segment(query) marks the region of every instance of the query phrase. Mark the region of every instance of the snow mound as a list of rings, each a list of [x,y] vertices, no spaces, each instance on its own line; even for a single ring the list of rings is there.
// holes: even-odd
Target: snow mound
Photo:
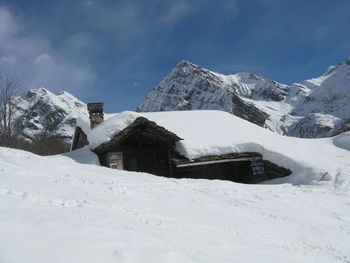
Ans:
[[[263,158],[291,170],[293,174],[283,181],[295,184],[313,184],[325,180],[338,180],[350,176],[350,152],[345,150],[343,137],[333,140],[332,138],[316,139],[304,139],[282,136],[260,127],[228,113],[220,111],[179,111],[177,112],[163,112],[138,114],[133,112],[124,112],[112,115],[99,125],[90,131],[86,131],[90,145],[90,149],[94,149],[104,142],[108,142],[113,136],[128,126],[138,117],[142,116],[154,122],[179,136],[183,140],[176,142],[176,150],[181,154],[191,159],[197,158],[202,156],[224,154],[235,152],[257,152],[263,155]],[[344,145],[340,147],[336,144]]]
[[[344,133],[334,137],[333,140],[334,145],[340,148],[350,151],[350,132],[345,132],[347,133]]]
[[[77,163],[86,164],[93,164],[98,165],[100,164],[98,159],[97,155],[92,152],[89,148],[88,146],[85,146],[81,148],[67,153],[62,154],[62,156],[65,156],[77,162]]]

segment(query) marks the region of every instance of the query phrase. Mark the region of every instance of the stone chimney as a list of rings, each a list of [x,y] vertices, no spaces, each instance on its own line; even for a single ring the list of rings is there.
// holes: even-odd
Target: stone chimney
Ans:
[[[94,102],[92,103],[88,103],[87,106],[89,112],[90,124],[91,130],[99,124],[103,122],[104,118],[103,109],[103,105],[105,105],[101,102]]]
[[[350,121],[349,121],[344,124],[342,129],[344,133],[345,132],[350,131]]]

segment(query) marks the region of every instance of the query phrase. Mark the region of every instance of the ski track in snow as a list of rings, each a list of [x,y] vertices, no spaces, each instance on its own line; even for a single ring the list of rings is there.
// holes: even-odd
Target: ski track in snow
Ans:
[[[301,262],[350,262],[350,202],[348,189],[334,188],[331,181],[310,185],[273,184],[245,185],[224,181],[163,178],[141,173],[118,171],[87,164],[79,164],[64,156],[40,157],[26,152],[0,148],[0,262],[204,262]]]

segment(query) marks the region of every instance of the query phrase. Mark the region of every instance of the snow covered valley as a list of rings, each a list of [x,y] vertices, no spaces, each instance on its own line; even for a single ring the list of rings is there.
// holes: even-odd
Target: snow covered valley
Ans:
[[[175,179],[159,177],[148,174],[114,170],[95,165],[95,157],[84,149],[79,154],[42,157],[24,151],[0,148],[0,263],[28,262],[201,262],[338,262],[350,262],[350,195],[349,178],[343,176],[341,182],[336,177],[304,184],[291,184],[293,176],[283,181],[273,181],[257,185],[248,185],[216,180]],[[349,156],[349,132],[333,142],[343,150],[344,155]],[[349,171],[349,162],[334,164]]]

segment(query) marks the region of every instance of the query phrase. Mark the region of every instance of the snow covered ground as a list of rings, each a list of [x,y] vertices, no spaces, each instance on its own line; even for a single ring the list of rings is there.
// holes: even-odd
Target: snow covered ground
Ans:
[[[169,179],[146,174],[114,170],[94,165],[96,158],[85,149],[80,150],[82,154],[63,156],[42,157],[23,151],[0,148],[0,263],[29,262],[168,262],[226,262],[346,262],[350,262],[350,197],[349,178],[343,177],[342,187],[334,180],[322,181],[307,185],[280,184],[276,181],[257,185],[248,185],[216,180]],[[350,150],[348,133],[334,139],[334,144],[345,152]],[[333,163],[341,168],[349,168],[342,158],[342,162]]]

